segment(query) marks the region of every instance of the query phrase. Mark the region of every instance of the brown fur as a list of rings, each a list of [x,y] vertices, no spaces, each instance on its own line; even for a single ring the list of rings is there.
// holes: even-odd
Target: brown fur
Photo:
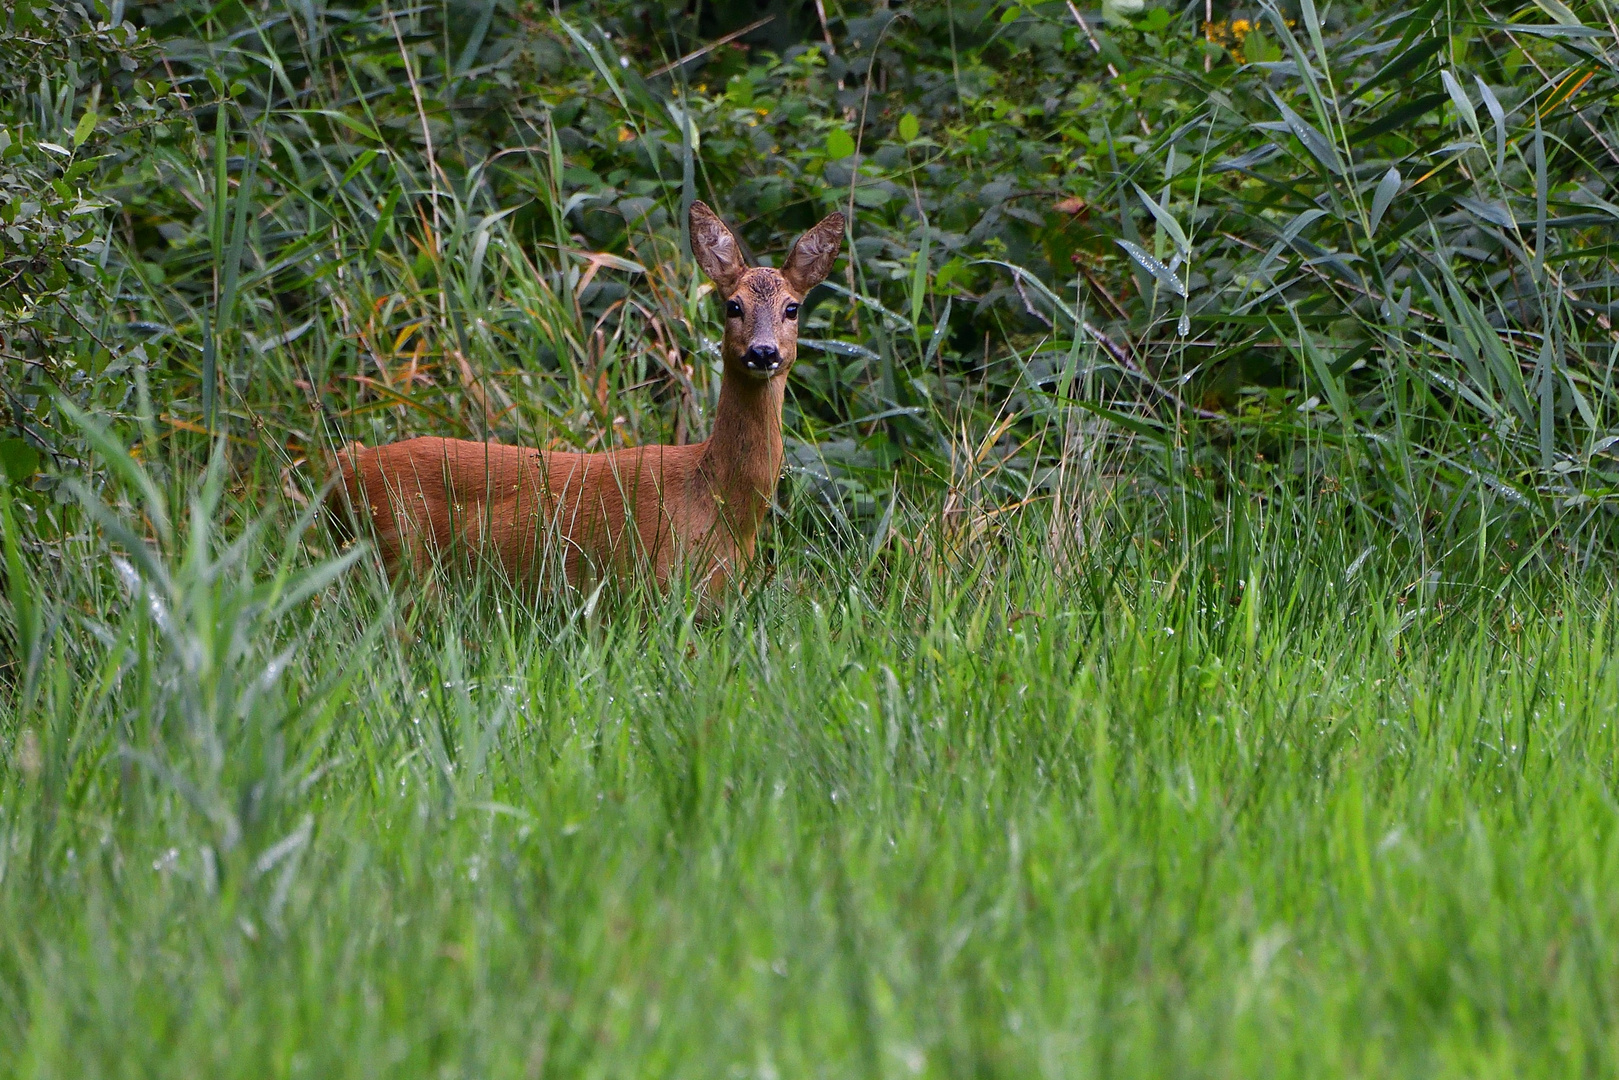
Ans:
[[[709,440],[695,445],[635,447],[595,454],[547,452],[516,446],[422,437],[373,448],[353,442],[338,452],[336,461],[353,519],[369,527],[390,575],[425,575],[434,561],[447,555],[495,569],[513,582],[547,592],[562,579],[575,588],[603,578],[645,573],[661,587],[681,567],[715,600],[748,565],[782,466],[781,410],[786,376],[796,357],[797,322],[783,314],[827,274],[840,246],[845,221],[835,212],[798,239],[781,269],[747,268],[731,233],[705,203],[695,202],[690,216],[693,253],[726,302],[741,302],[743,315],[726,318],[720,397]],[[750,348],[776,348],[781,362],[770,374],[750,369],[744,359]]]

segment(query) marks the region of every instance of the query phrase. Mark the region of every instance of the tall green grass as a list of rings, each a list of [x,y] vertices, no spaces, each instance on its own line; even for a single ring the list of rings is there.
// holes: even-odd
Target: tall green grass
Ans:
[[[1619,696],[1607,578],[1424,574],[1387,551],[1380,528],[1356,525],[1352,498],[1279,485],[1262,501],[1196,480],[1158,496],[1130,495],[1100,474],[1077,519],[1042,505],[977,523],[899,507],[869,559],[784,525],[773,579],[715,627],[697,624],[690,597],[646,598],[606,618],[579,602],[534,614],[495,590],[399,605],[370,573],[296,551],[300,524],[277,512],[248,526],[228,523],[218,468],[194,486],[158,481],[96,436],[120,482],[115,497],[79,492],[107,538],[74,537],[55,567],[29,561],[5,512],[9,601],[27,646],[0,713],[0,1073],[97,1075],[189,1071],[250,1074],[904,1076],[1605,1074],[1613,1069],[1619,838],[1613,793]]]
[[[1272,12],[1241,66],[1203,46],[1192,13],[1096,29],[1099,61],[1061,3],[1000,10],[965,0],[898,18],[829,5],[838,54],[714,59],[715,84],[640,76],[692,46],[686,21],[627,40],[619,9],[364,8],[271,4],[152,8],[156,44],[124,75],[114,8],[61,15],[82,31],[10,101],[0,172],[9,224],[55,261],[7,252],[1,281],[0,672],[0,1074],[894,1076],[1609,1074],[1619,1069],[1612,539],[1611,212],[1601,157],[1613,117],[1590,106],[1616,79],[1603,6],[1545,4],[1500,18],[1477,6]],[[332,443],[430,432],[583,448],[703,436],[717,389],[717,316],[681,247],[682,210],[717,191],[761,254],[832,205],[860,208],[848,272],[812,309],[788,407],[790,462],[756,588],[709,625],[687,594],[571,597],[538,611],[493,582],[442,595],[385,588],[364,547],[340,552],[314,522],[310,458]],[[979,199],[1000,168],[1087,199],[1089,220]],[[1036,116],[1050,115],[1043,142],[1086,166],[1050,176],[1021,153]],[[71,213],[106,184],[121,212]],[[18,217],[37,176],[56,202]],[[1051,113],[1028,110],[1062,76]]]

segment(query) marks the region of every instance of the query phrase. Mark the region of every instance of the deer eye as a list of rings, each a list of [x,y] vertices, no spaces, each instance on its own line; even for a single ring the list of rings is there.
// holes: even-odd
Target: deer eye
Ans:
[[[798,318],[799,304],[795,302],[789,302],[785,309],[785,318],[790,320]]]
[[[732,299],[727,301],[726,306],[726,315],[730,318],[741,318],[743,314],[743,306],[738,300]]]

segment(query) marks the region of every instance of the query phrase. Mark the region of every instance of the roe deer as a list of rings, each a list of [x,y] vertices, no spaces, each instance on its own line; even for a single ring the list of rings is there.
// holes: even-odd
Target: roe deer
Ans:
[[[834,212],[797,239],[780,269],[746,267],[734,236],[706,204],[694,201],[690,211],[691,244],[699,265],[717,287],[725,306],[722,385],[710,437],[700,444],[639,446],[600,453],[547,452],[518,446],[424,437],[371,448],[352,442],[336,453],[353,525],[369,526],[389,576],[426,575],[435,559],[447,556],[487,566],[514,583],[544,592],[556,584],[558,574],[572,586],[643,571],[662,587],[678,569],[689,572],[706,600],[716,600],[748,565],[784,461],[781,422],[785,379],[796,358],[797,314],[807,292],[827,275],[840,249],[845,218]]]

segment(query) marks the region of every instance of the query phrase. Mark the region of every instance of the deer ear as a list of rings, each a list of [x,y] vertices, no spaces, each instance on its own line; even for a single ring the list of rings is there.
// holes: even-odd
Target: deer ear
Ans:
[[[689,215],[691,246],[697,262],[707,276],[727,295],[734,291],[746,269],[736,239],[718,216],[702,201],[693,201]]]
[[[834,212],[823,219],[800,237],[789,252],[781,271],[789,286],[802,297],[827,276],[840,249],[845,227],[845,217],[840,213]]]

